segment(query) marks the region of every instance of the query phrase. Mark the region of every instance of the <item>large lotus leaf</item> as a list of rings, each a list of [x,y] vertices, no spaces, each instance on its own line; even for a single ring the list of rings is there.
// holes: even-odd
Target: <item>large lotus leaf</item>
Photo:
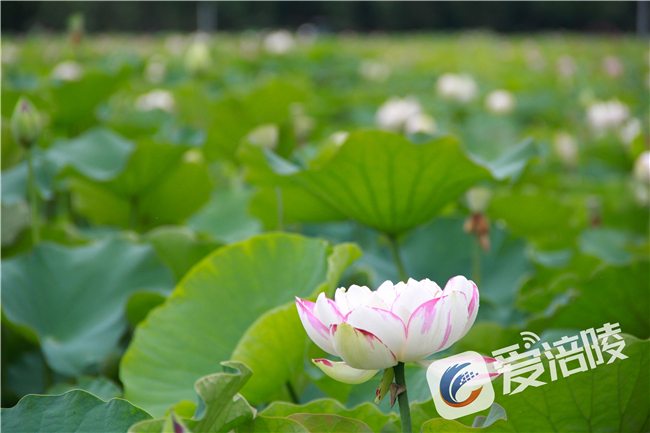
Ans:
[[[307,96],[306,92],[292,84],[276,81],[272,81],[244,95],[230,95],[215,103],[206,98],[204,89],[193,87],[186,87],[177,92],[180,111],[186,119],[207,129],[207,139],[205,149],[206,157],[211,161],[218,158],[226,158],[233,159],[236,151],[243,137],[258,125],[271,123],[280,124],[288,121],[290,117],[290,105],[297,102],[304,102]]]
[[[277,157],[267,159],[276,173],[304,187],[330,206],[349,217],[388,234],[398,234],[409,230],[433,217],[448,203],[456,198],[477,182],[491,177],[489,170],[472,162],[454,139],[447,137],[422,145],[413,144],[400,135],[381,132],[368,131],[351,134],[337,154],[319,168],[302,170]]]
[[[294,433],[310,433],[303,425],[289,418],[258,416],[253,420],[238,426],[236,430],[237,433],[267,433],[271,432]]]
[[[310,414],[300,413],[287,416],[287,418],[296,421],[307,429],[311,433],[352,433],[356,432],[369,433],[373,431],[364,423],[355,419],[342,417],[337,415],[323,414]]]
[[[101,376],[97,377],[83,376],[79,376],[74,384],[62,382],[56,384],[52,386],[47,390],[47,394],[61,394],[73,390],[78,389],[86,391],[102,399],[107,401],[113,398],[121,397],[122,393],[118,385],[108,378]]]
[[[141,291],[164,293],[169,291],[173,283],[169,272],[156,257],[153,248],[148,245],[139,245],[120,239],[113,237],[87,245],[68,247],[44,241],[28,253],[2,261],[2,305],[7,318],[14,323],[27,326],[33,329],[39,337],[42,349],[49,364],[54,370],[66,375],[77,375],[89,366],[101,360],[115,347],[126,328],[124,309],[127,300],[131,294]]]
[[[27,195],[28,173],[28,166],[26,161],[24,161],[6,170],[2,171],[1,180],[1,197],[2,203],[8,205],[16,203],[26,199]],[[47,157],[47,152],[38,147],[34,147],[33,152],[33,165],[36,189],[40,197],[49,200],[53,194],[53,181],[61,169],[54,161]]]
[[[515,234],[526,236],[541,246],[551,250],[574,245],[574,240],[584,222],[583,217],[576,209],[575,204],[565,202],[549,194],[537,190],[533,191],[517,192],[496,198],[492,201],[488,210],[488,215],[495,219],[503,219]]]
[[[476,413],[460,418],[459,421],[442,419],[436,410],[432,400],[422,403],[410,404],[412,422],[414,431],[422,432],[422,427],[426,423],[429,428],[439,428],[438,423],[444,428],[436,431],[465,432],[478,432],[478,428],[486,428],[498,421],[507,419],[507,415],[505,409],[497,403],[493,403],[488,412],[484,415],[476,415]],[[464,424],[471,424],[471,428]],[[503,426],[503,423],[498,424]]]
[[[515,183],[521,176],[530,160],[538,156],[540,152],[531,137],[507,150],[497,158],[491,161],[486,161],[482,164],[490,169],[494,178],[499,180],[508,179]]]
[[[270,234],[254,237],[244,242],[221,248],[207,257],[188,273],[165,304],[151,312],[136,330],[132,343],[122,361],[120,374],[127,398],[157,415],[162,415],[167,409],[180,401],[193,399],[192,384],[199,378],[220,368],[219,362],[229,359],[239,340],[250,325],[261,315],[270,309],[287,303],[297,296],[305,298],[313,295],[316,290],[333,289],[341,267],[347,266],[348,261],[333,260],[340,255],[337,250],[357,250],[349,245],[342,245],[333,249],[325,241],[284,234]]]
[[[14,407],[10,409],[2,409],[2,427],[4,432],[19,433],[46,433],[71,432],[105,433],[124,432],[134,423],[151,418],[149,414],[125,400],[115,398],[107,402],[83,390],[74,390],[58,396],[30,395],[25,397]]]
[[[134,150],[134,144],[106,127],[95,127],[72,139],[64,139],[58,140],[45,150],[36,152],[34,156],[34,167],[37,183],[41,196],[47,199],[51,197],[54,178],[62,171],[67,168],[73,169],[86,178],[98,181],[105,181],[117,177],[125,168],[128,160]],[[2,203],[11,203],[27,196],[27,163],[23,162],[2,174]]]
[[[278,401],[274,402],[262,411],[261,415],[272,417],[286,417],[293,414],[323,414],[338,415],[342,417],[351,418],[362,421],[374,432],[378,433],[388,423],[396,419],[396,415],[388,415],[384,414],[372,403],[364,403],[357,406],[352,409],[347,409],[337,401],[332,399],[319,399],[303,405],[297,405]]]
[[[28,204],[25,200],[21,200],[9,205],[1,204],[1,234],[0,238],[3,247],[5,247],[13,245],[24,229],[30,226],[30,216]]]
[[[353,133],[341,147],[338,153],[321,167],[302,171],[277,157],[267,159],[276,173],[304,187],[330,206],[347,216],[385,233],[392,234],[403,233],[432,218],[448,203],[455,199],[477,182],[491,177],[490,172],[472,162],[454,139],[447,137],[422,145],[413,144],[400,135],[382,132],[368,131]]]
[[[272,229],[279,227],[283,224],[303,222],[322,222],[344,220],[348,217],[340,211],[325,202],[301,186],[290,184],[289,185],[265,186],[260,187],[250,204],[250,212],[263,221],[265,228]]]
[[[625,267],[608,267],[599,269],[588,279],[572,284],[580,295],[567,305],[547,312],[537,319],[533,320],[529,325],[532,331],[542,331],[549,328],[571,328],[584,329],[592,327],[600,327],[605,323],[619,323],[623,332],[647,339],[650,335],[650,293],[648,289],[650,285],[650,268],[647,261],[633,263]]]
[[[645,244],[643,251],[644,256],[648,256],[647,245],[647,236],[636,235],[628,230],[619,229],[604,227],[586,229],[580,235],[578,241],[580,248],[583,253],[596,257],[609,264],[622,266],[630,263],[634,257],[633,250],[634,246],[640,246]]]
[[[181,226],[162,226],[151,231],[146,234],[146,239],[152,244],[163,261],[167,264],[174,274],[176,281],[180,281],[190,268],[221,245],[212,240],[201,238],[189,228]]]
[[[129,161],[127,168],[115,179],[105,182],[92,181],[76,177],[71,179],[72,201],[75,210],[97,223],[140,229],[167,224],[178,224],[201,207],[208,199],[212,188],[205,164],[198,158],[184,158],[185,152],[199,152],[184,146],[158,143],[149,139],[141,139],[136,150]]]
[[[238,392],[249,379],[252,373],[244,364],[226,360],[223,364],[225,372],[208,375],[197,380],[194,387],[201,400],[201,409],[195,412],[193,419],[186,419],[181,421],[194,432],[221,431],[229,431],[241,424],[252,420],[257,412]],[[129,429],[129,433],[142,433],[146,432],[159,433],[164,431],[163,427],[169,417],[162,419],[146,420],[134,425]]]
[[[85,129],[98,123],[95,114],[95,109],[99,103],[108,98],[114,91],[116,87],[127,74],[127,70],[123,69],[119,74],[109,75],[97,72],[86,73],[81,80],[73,82],[53,82],[51,89],[53,100],[52,125],[55,129],[60,129],[70,137]]]
[[[188,226],[197,232],[207,234],[223,243],[232,243],[244,240],[263,231],[258,219],[248,214],[248,206],[253,192],[244,188],[234,188],[226,190],[219,190],[213,191],[210,200],[198,211],[191,216],[186,222]]]
[[[650,426],[650,412],[648,383],[650,370],[650,342],[625,337],[626,345],[622,352],[629,358],[599,365],[592,369],[563,377],[558,367],[558,380],[550,381],[548,365],[545,365],[545,373],[538,379],[546,383],[538,387],[528,387],[518,394],[502,395],[502,377],[493,382],[496,395],[496,402],[504,408],[507,413],[508,420],[499,420],[481,431],[492,432],[510,431],[515,432],[580,431],[587,432],[619,431],[624,432],[646,432]],[[460,422],[441,419],[434,419],[425,423],[422,428],[422,432],[471,432],[476,430],[460,423],[470,424],[472,419],[459,418]],[[605,354],[605,363],[609,359],[610,354]]]

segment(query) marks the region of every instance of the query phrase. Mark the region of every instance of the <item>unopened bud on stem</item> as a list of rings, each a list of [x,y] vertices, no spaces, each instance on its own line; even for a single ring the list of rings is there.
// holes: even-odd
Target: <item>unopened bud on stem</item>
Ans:
[[[25,97],[21,96],[14,110],[11,121],[11,127],[14,140],[25,148],[29,148],[39,139],[41,132],[41,120],[37,110],[29,100]]]

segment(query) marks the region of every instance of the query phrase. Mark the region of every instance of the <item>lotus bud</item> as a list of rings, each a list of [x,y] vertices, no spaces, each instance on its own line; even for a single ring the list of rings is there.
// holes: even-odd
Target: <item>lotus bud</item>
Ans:
[[[473,213],[484,213],[486,211],[492,196],[492,193],[490,189],[486,187],[477,186],[468,190],[466,196],[467,203],[469,210]]]
[[[11,127],[14,140],[25,148],[29,148],[37,141],[41,134],[42,128],[40,115],[31,102],[25,97],[21,95],[14,110],[11,121]]]
[[[266,124],[257,127],[250,132],[247,137],[248,141],[253,144],[261,147],[273,150],[277,148],[279,141],[279,129],[277,125],[273,124]]]
[[[186,69],[192,74],[201,74],[207,71],[211,63],[210,51],[205,38],[201,37],[196,39],[192,45],[187,50],[184,61]]]
[[[569,167],[575,167],[578,162],[579,151],[578,144],[574,137],[570,134],[566,132],[558,132],[553,139],[553,148],[556,154],[563,164]]]

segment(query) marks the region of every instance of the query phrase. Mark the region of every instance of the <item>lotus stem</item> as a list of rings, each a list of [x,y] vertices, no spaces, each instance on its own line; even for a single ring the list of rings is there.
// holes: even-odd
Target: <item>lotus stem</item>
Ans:
[[[33,163],[33,149],[29,148],[27,151],[28,173],[28,187],[30,207],[32,238],[33,245],[40,243],[40,231],[38,217],[38,209],[37,196]]]
[[[398,401],[400,413],[402,429],[402,433],[412,433],[413,430],[407,391],[405,388],[398,396]],[[404,364],[403,362],[399,362],[394,368],[395,377],[395,381],[398,385],[406,387]]]
[[[399,247],[397,239],[393,234],[388,236],[394,257],[401,281],[407,282],[408,278],[399,250]]]

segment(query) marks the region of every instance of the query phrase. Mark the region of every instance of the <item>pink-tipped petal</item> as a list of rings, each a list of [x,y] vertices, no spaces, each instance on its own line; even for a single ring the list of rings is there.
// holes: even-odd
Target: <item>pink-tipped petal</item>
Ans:
[[[379,370],[365,370],[353,368],[348,365],[344,362],[336,362],[325,359],[313,359],[312,362],[330,377],[340,382],[351,384],[358,384],[363,383],[371,379]]]
[[[326,297],[325,293],[320,293],[318,297],[316,302],[315,311],[317,315],[320,320],[328,329],[328,335],[329,333],[329,327],[333,324],[338,324],[343,321],[343,317],[339,311],[334,301]]]
[[[473,325],[479,310],[479,294],[478,289],[474,282],[470,280],[469,282],[472,287],[472,292],[470,300],[468,307],[468,312],[469,316],[466,324],[459,338],[464,337]]]
[[[403,321],[397,316],[389,311],[362,305],[353,310],[346,318],[345,322],[354,327],[371,333],[381,340],[398,358],[404,346],[406,338],[406,327]]]
[[[339,356],[350,366],[354,368],[366,370],[378,370],[392,367],[397,364],[397,358],[389,348],[377,337],[373,334],[363,330],[357,329],[346,323],[341,324],[330,327],[330,339]]]
[[[298,313],[304,328],[308,335],[315,344],[328,353],[338,356],[330,339],[329,328],[322,323],[314,313],[315,304],[312,302],[303,300],[297,297],[296,298],[296,304]]]
[[[467,308],[468,302],[463,293],[453,292],[442,297],[434,299],[423,304],[413,313],[407,327],[407,339],[401,359],[402,362],[416,362],[433,353],[443,350],[455,342],[459,337],[468,319]]]

